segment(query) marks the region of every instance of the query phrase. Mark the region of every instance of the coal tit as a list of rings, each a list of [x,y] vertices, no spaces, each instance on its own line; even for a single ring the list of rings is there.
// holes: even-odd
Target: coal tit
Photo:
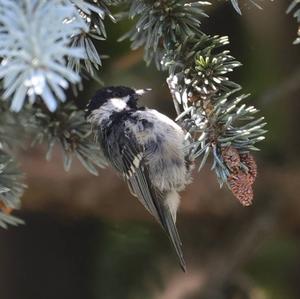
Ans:
[[[127,182],[131,192],[157,220],[169,236],[174,246],[182,268],[186,268],[181,247],[182,244],[175,224],[176,220],[176,215],[180,200],[178,191],[182,191],[190,181],[190,172],[185,153],[185,135],[181,127],[169,118],[155,110],[137,106],[137,100],[148,90],[136,90],[121,86],[103,88],[98,91],[87,106],[87,119],[95,130],[101,147],[105,156],[109,162],[124,178]]]

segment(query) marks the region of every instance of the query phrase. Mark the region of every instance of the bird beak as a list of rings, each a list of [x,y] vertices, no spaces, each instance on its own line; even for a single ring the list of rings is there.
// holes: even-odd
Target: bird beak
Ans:
[[[135,93],[140,96],[142,96],[153,89],[149,88],[145,88],[147,89],[139,89],[135,90]]]

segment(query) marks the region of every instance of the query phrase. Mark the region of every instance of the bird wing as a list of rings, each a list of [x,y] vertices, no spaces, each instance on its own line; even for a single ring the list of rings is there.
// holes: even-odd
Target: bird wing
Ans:
[[[185,271],[186,267],[181,246],[182,245],[175,223],[168,205],[166,203],[166,195],[153,186],[150,179],[148,166],[145,162],[145,153],[147,149],[142,147],[137,141],[134,135],[127,131],[122,126],[118,128],[119,132],[115,132],[117,138],[109,138],[102,143],[106,148],[106,152],[112,164],[118,171],[122,173],[129,186],[131,193],[136,196],[148,211],[160,224],[168,235],[174,247],[179,258],[181,267]],[[111,143],[109,140],[117,140],[118,142]],[[112,131],[111,134],[115,134]]]

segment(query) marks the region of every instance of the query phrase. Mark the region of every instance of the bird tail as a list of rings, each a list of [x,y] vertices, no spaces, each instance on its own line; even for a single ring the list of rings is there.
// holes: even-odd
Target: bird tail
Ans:
[[[174,247],[176,252],[179,259],[180,264],[183,271],[186,272],[186,265],[183,254],[182,247],[182,243],[175,224],[171,213],[167,206],[164,210],[164,216],[165,222],[163,226],[169,237]]]
[[[159,205],[158,209],[159,213],[159,221],[163,228],[167,234],[174,248],[179,259],[180,265],[183,271],[186,272],[186,265],[183,254],[182,247],[182,243],[178,232],[175,224],[176,220],[176,212],[179,202],[179,196],[177,192],[167,194],[167,197],[156,190],[155,195],[156,197],[160,197],[155,202]],[[172,204],[169,203],[173,200]]]

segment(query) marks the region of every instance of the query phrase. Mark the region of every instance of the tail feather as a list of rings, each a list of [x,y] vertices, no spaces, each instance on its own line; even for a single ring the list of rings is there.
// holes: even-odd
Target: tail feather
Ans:
[[[182,247],[181,249],[182,243],[179,234],[177,230],[175,222],[176,216],[174,218],[174,211],[172,211],[167,200],[169,198],[164,195],[157,191],[156,191],[154,196],[158,199],[154,201],[160,206],[156,208],[158,208],[160,221],[159,221],[165,231],[168,235],[171,242],[175,249],[177,255],[179,259],[180,264],[183,271],[186,272],[186,265],[183,254]]]
[[[171,213],[167,206],[163,209],[163,217],[165,221],[164,222],[163,227],[168,235],[174,247],[180,262],[181,267],[184,272],[186,272],[186,265],[183,254],[182,247],[181,249],[182,243],[179,235]]]

